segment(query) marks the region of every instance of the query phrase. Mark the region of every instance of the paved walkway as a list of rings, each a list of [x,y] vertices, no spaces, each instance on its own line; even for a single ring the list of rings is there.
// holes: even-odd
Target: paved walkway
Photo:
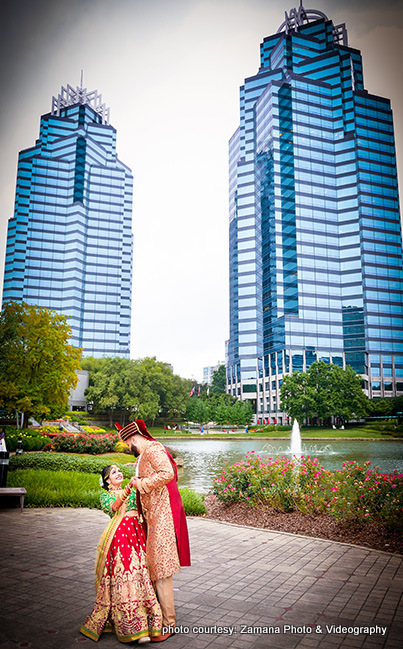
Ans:
[[[399,608],[403,587],[403,557],[328,541],[227,524],[199,518],[189,518],[193,565],[182,570],[174,579],[178,633],[163,645],[169,649],[225,647],[236,649],[304,649],[335,649],[342,648],[394,649],[402,646],[403,628],[403,605]],[[84,509],[26,509],[22,513],[17,509],[0,510],[0,649],[72,649],[85,642],[88,648],[93,646],[92,641],[80,635],[78,629],[94,604],[94,557],[98,539],[108,519],[101,511]],[[108,649],[122,646],[113,634],[104,634],[98,646]]]

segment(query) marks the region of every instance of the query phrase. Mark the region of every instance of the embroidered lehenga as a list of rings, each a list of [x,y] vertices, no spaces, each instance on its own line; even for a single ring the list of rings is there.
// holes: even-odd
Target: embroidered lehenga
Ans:
[[[101,508],[113,518],[101,536],[97,549],[96,568],[96,599],[93,611],[86,619],[80,630],[85,636],[97,641],[103,631],[114,631],[120,642],[131,642],[145,636],[160,635],[162,622],[161,611],[150,578],[147,566],[145,535],[137,517],[133,515],[136,509],[135,494],[134,489],[115,514],[111,508],[120,492],[109,492],[101,495]]]

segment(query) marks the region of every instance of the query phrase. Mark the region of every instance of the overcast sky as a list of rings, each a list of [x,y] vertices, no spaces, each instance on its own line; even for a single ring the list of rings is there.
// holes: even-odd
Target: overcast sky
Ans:
[[[2,290],[7,223],[13,212],[18,152],[33,145],[38,136],[40,116],[50,111],[52,95],[57,95],[62,85],[80,85],[80,70],[84,69],[84,87],[98,90],[111,110],[111,123],[117,130],[118,157],[134,171],[133,235],[134,239],[132,358],[156,355],[158,359],[172,364],[176,373],[201,380],[203,367],[224,359],[224,343],[228,336],[228,141],[239,122],[239,88],[245,77],[255,75],[259,66],[259,46],[264,37],[276,32],[284,17],[284,12],[299,4],[294,0],[102,0],[3,0],[0,64],[1,87],[0,112],[1,155],[0,168],[0,295]],[[321,10],[337,24],[346,22],[350,46],[362,50],[365,87],[369,92],[390,98],[394,112],[398,162],[403,150],[403,101],[402,78],[403,44],[403,5],[401,0],[317,0],[304,6]]]

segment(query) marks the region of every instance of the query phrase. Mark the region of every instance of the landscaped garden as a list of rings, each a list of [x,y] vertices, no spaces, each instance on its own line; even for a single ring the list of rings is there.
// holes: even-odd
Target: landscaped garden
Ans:
[[[214,483],[213,492],[205,498],[191,489],[180,488],[187,515],[205,515],[223,520],[367,545],[375,548],[403,552],[402,534],[403,528],[403,474],[382,474],[368,463],[358,464],[352,460],[335,472],[323,468],[317,458],[303,457],[299,460],[283,457],[268,460],[250,452],[243,461],[225,467]],[[7,483],[9,487],[23,485],[27,490],[26,507],[99,507],[100,488],[99,475],[105,464],[116,463],[121,467],[126,482],[135,472],[135,458],[127,453],[116,432],[106,427],[85,425],[85,432],[69,433],[54,426],[18,430],[6,426],[6,443],[10,451],[14,451],[20,438],[24,449],[23,454],[11,456]],[[396,436],[396,420],[378,422],[344,430],[308,427],[301,429],[302,438],[357,437],[377,438]],[[257,426],[249,431],[248,437],[281,437],[289,439],[290,426]],[[149,429],[153,436],[160,439],[165,437],[194,438],[194,434],[157,427]],[[207,443],[210,434],[202,436]]]
[[[367,545],[379,549],[403,552],[403,473],[383,474],[368,462],[360,465],[353,460],[344,464],[340,470],[332,471],[325,470],[318,459],[309,457],[293,458],[282,457],[263,459],[253,452],[247,454],[245,460],[226,467],[220,476],[214,481],[213,495],[208,496],[205,501],[210,516],[228,521],[332,539]]]

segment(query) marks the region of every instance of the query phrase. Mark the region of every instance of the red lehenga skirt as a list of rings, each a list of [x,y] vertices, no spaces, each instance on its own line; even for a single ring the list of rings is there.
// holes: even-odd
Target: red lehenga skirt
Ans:
[[[108,527],[101,540],[98,552],[104,553],[102,574],[98,575],[96,599],[93,611],[86,619],[79,631],[97,642],[103,631],[114,631],[119,641],[126,642],[137,640],[141,637],[161,634],[162,619],[161,610],[150,579],[146,559],[146,542],[143,530],[136,517],[124,516],[113,535],[108,545]]]

